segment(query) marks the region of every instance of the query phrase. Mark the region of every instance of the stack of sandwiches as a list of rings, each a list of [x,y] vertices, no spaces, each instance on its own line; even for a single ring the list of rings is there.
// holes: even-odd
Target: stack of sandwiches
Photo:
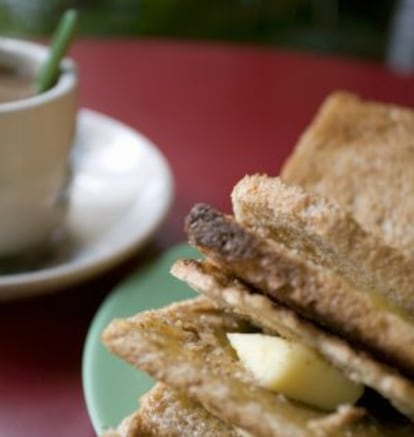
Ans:
[[[233,213],[227,215],[206,204],[196,204],[186,218],[185,228],[190,243],[203,254],[203,259],[180,259],[171,268],[172,275],[191,286],[200,296],[159,309],[112,321],[103,334],[103,341],[110,351],[159,381],[140,401],[139,409],[123,421],[116,431],[108,431],[107,435],[128,437],[231,436],[279,437],[372,436],[414,436],[414,218],[414,112],[396,106],[362,101],[349,93],[335,93],[326,100],[285,165],[279,178],[260,175],[246,176],[235,186],[231,195]]]

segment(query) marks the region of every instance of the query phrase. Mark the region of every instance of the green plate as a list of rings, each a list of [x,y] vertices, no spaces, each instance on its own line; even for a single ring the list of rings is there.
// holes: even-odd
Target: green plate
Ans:
[[[173,278],[169,272],[171,266],[176,259],[184,257],[199,257],[199,253],[187,245],[181,245],[173,248],[149,265],[145,265],[114,290],[105,300],[98,311],[90,327],[86,340],[83,356],[83,386],[86,403],[90,418],[97,435],[109,427],[116,427],[123,418],[137,409],[137,399],[149,389],[154,382],[146,375],[138,371],[110,354],[101,343],[100,338],[102,331],[113,318],[130,316],[138,312],[163,306],[171,302],[194,297],[194,292],[183,283]]]

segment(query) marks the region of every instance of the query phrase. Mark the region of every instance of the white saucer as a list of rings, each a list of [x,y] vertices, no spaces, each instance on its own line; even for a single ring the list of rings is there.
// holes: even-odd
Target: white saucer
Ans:
[[[114,265],[142,246],[155,232],[165,217],[172,201],[173,183],[171,172],[167,162],[156,146],[143,136],[120,122],[91,110],[83,109],[79,112],[73,159],[74,171],[66,228],[70,243],[63,244],[49,260],[36,270],[0,275],[0,301],[30,295],[51,292],[91,277]]]

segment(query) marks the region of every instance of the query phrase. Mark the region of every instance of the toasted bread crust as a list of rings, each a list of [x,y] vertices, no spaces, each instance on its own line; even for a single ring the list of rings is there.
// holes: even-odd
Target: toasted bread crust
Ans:
[[[185,282],[196,291],[214,300],[218,305],[231,312],[247,318],[250,322],[266,331],[302,343],[318,352],[355,382],[364,384],[376,391],[386,398],[402,413],[414,420],[414,383],[400,374],[395,370],[374,359],[366,353],[350,346],[346,341],[321,329],[297,315],[293,311],[274,302],[262,294],[254,292],[244,284],[221,271],[215,266],[205,261],[201,262],[193,260],[178,260],[172,267],[172,275]]]
[[[99,437],[157,437],[151,433],[146,431],[141,425],[140,411],[138,410],[125,417],[116,429],[111,428],[104,431]],[[159,437],[164,437],[163,435]]]
[[[149,435],[156,437],[180,437],[184,436],[201,437],[214,437],[218,436],[229,437],[237,437],[237,433],[232,426],[228,425],[209,413],[198,403],[190,399],[182,393],[175,390],[161,383],[157,383],[150,391],[141,398],[139,411],[141,432],[143,430]],[[141,437],[142,433],[136,435]]]
[[[409,257],[414,257],[414,204],[411,200],[414,192],[414,111],[394,105],[365,101],[350,93],[338,92],[328,97],[321,107],[315,118],[302,136],[293,153],[282,168],[281,177],[286,182],[302,186],[308,191],[315,192],[334,199],[343,207],[350,211],[364,228],[383,238],[387,244],[402,249]]]
[[[109,350],[128,362],[178,390],[182,390],[190,397],[197,400],[211,413],[225,422],[244,429],[259,437],[275,436],[282,437],[318,436],[318,432],[315,428],[315,423],[330,416],[323,413],[287,400],[257,386],[250,375],[239,363],[225,337],[225,333],[234,331],[241,332],[252,328],[239,318],[216,309],[213,304],[205,300],[195,300],[174,304],[161,310],[142,313],[125,320],[114,320],[103,333],[103,340]],[[339,423],[326,436],[350,437],[387,435],[387,429],[358,415],[346,415],[348,421]]]
[[[306,261],[276,242],[261,238],[243,228],[233,220],[208,206],[199,204],[192,209],[186,220],[186,229],[191,243],[210,258],[235,276],[245,281],[271,297],[291,307],[303,315],[345,337],[354,344],[360,344],[372,351],[382,360],[386,360],[407,374],[414,375],[414,326],[398,314],[382,307],[375,295],[358,290],[334,273]]]
[[[197,403],[189,399],[183,394],[172,389],[161,383],[157,383],[148,393],[141,397],[139,410],[123,421],[118,430],[119,437],[180,437],[184,436],[199,437],[215,437],[219,435],[223,437],[237,437],[237,434],[233,427],[226,424],[210,414]]]
[[[189,399],[183,394],[172,389],[161,383],[156,383],[152,389],[140,398],[140,406],[138,410],[124,419],[118,427],[116,431],[110,430],[103,433],[101,437],[180,437],[184,436],[199,437],[214,437],[218,436],[227,437],[237,437],[238,435],[234,428],[226,424],[210,414],[197,403]]]
[[[413,318],[414,312],[414,259],[408,258],[400,251],[385,244],[382,239],[371,233],[364,230],[349,212],[340,207],[334,200],[329,200],[319,195],[307,193],[299,187],[285,185],[279,178],[272,178],[262,175],[244,177],[234,188],[232,194],[233,209],[236,220],[241,224],[264,238],[276,239],[312,261],[339,273],[361,290],[380,293],[394,305],[398,306],[405,316]]]

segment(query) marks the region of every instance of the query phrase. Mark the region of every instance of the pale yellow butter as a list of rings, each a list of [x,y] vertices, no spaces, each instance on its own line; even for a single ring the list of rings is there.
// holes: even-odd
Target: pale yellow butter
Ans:
[[[288,398],[300,401],[325,410],[334,411],[340,404],[353,404],[360,398],[364,389],[363,385],[354,383],[315,352],[301,344],[288,341],[279,337],[260,334],[228,333],[227,337],[242,363],[253,375],[260,385],[275,392],[283,394]]]

